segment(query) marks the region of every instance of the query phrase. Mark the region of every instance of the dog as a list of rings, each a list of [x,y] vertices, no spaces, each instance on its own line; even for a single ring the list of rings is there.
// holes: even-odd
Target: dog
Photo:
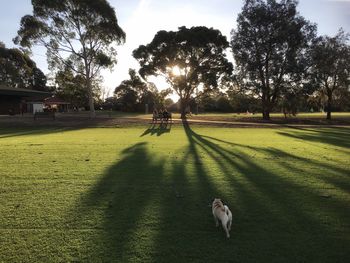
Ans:
[[[230,210],[227,206],[222,203],[221,199],[215,198],[212,204],[212,211],[216,225],[217,228],[219,225],[219,219],[226,234],[226,238],[230,238],[229,230],[230,231],[231,230],[232,220],[232,214]]]

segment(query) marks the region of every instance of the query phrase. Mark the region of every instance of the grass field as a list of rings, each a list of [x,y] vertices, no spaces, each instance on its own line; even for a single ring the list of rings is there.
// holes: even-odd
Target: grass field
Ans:
[[[350,262],[350,128],[269,129],[265,128],[248,129],[178,126],[167,129],[142,127],[69,129],[61,128],[0,128],[0,262],[244,262]],[[213,197],[221,197],[233,211],[233,228],[231,232],[231,239],[227,240],[222,230],[215,228],[209,204]]]
[[[254,119],[262,118],[262,113],[257,113],[253,115],[244,113],[222,113],[218,112],[214,113],[210,112],[209,113],[205,112],[201,112],[197,115],[192,113],[192,118],[214,118],[219,119],[223,118],[227,119],[231,119],[232,121],[243,118]],[[130,112],[112,111],[96,111],[97,116],[101,116],[122,117],[150,118],[152,118],[152,114],[147,114]],[[326,112],[313,112],[315,113],[307,112],[301,112],[295,116],[288,116],[289,119],[301,118],[316,119],[314,118],[322,119],[326,119]],[[350,118],[350,112],[332,112],[332,119],[346,118]],[[284,118],[284,113],[271,113],[270,115],[272,119],[277,118]],[[73,116],[78,115],[84,115],[88,116],[90,112],[72,112],[68,114]],[[180,113],[173,113],[173,118],[180,118]]]
[[[211,112],[200,112],[198,115],[192,114],[191,118],[209,118],[224,119],[233,121],[243,119],[258,119],[263,117],[261,113],[252,114],[240,113],[233,113]],[[152,113],[148,114],[131,112],[111,111],[104,110],[96,111],[97,116],[122,118],[124,117],[131,118],[152,118]],[[326,119],[327,113],[325,112],[301,112],[294,116],[288,116],[289,119],[301,118],[302,119]],[[350,118],[350,112],[332,112],[332,119],[346,118]],[[70,112],[69,114],[65,113],[65,115],[78,116],[88,116],[89,112]],[[284,113],[271,113],[270,115],[272,120],[276,118],[284,118]],[[173,118],[180,119],[180,113],[173,112]]]

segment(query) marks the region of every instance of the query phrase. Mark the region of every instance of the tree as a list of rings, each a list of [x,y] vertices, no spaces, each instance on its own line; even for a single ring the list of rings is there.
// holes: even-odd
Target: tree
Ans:
[[[14,48],[8,49],[4,44],[0,42],[0,83],[2,83],[12,87],[33,89],[36,90],[47,91],[46,81],[47,81],[46,77],[42,71],[38,68],[33,60],[24,52],[18,49]]]
[[[36,44],[44,46],[47,50],[49,66],[53,69],[63,70],[67,66],[77,74],[84,77],[87,95],[88,94],[91,117],[95,117],[94,103],[92,83],[99,73],[102,68],[112,67],[116,62],[115,58],[116,52],[112,45],[124,43],[125,38],[125,34],[118,24],[115,11],[106,0],[98,0],[94,1],[88,0],[32,0],[33,10],[33,15],[27,15],[21,18],[21,25],[17,36],[14,40],[15,43],[30,48]]]
[[[151,105],[155,107],[160,108],[164,107],[165,98],[171,93],[171,90],[167,89],[159,91],[156,86],[152,83],[146,83],[137,73],[134,69],[129,69],[129,73],[130,79],[122,81],[120,85],[116,87],[114,93],[117,99],[117,103],[119,103],[122,110],[127,111],[139,111],[143,110],[146,104]]]
[[[145,96],[148,91],[147,85],[138,75],[134,69],[129,69],[129,73],[130,79],[122,81],[120,85],[116,87],[114,93],[117,99],[117,101],[120,105],[123,111],[137,111],[137,104],[140,104],[143,96]]]
[[[232,112],[233,108],[230,104],[230,100],[226,93],[223,92],[219,90],[213,90],[210,92],[201,92],[198,94],[196,102],[201,110],[211,112]]]
[[[307,55],[307,50],[315,36],[316,26],[312,24],[299,15],[296,10],[297,0],[283,0],[278,2],[275,0],[246,0],[242,11],[239,15],[237,21],[237,29],[232,31],[232,37],[231,41],[233,53],[237,66],[237,79],[240,81],[243,88],[252,92],[260,97],[262,102],[263,119],[270,120],[270,112],[277,102],[279,98],[284,91],[302,82],[305,74],[310,64],[310,59]]]
[[[326,108],[327,112],[327,119],[331,121],[331,114],[333,105],[334,93],[341,89],[349,89],[350,81],[350,47],[347,42],[349,41],[349,35],[345,34],[343,30],[340,30],[337,35],[333,37],[325,36],[318,37],[314,42],[312,53],[312,59],[313,63],[311,75],[316,86],[319,94],[324,95],[327,99],[327,104]]]
[[[166,108],[170,106],[175,103],[169,98],[167,98],[169,95],[173,93],[171,89],[167,88],[167,89],[158,90],[155,84],[153,83],[148,83],[149,95],[151,95],[151,96],[148,100],[148,104],[150,101],[149,99],[151,99],[154,108],[161,109]]]
[[[133,52],[133,56],[137,59],[141,67],[140,72],[141,76],[146,77],[151,75],[158,76],[163,76],[180,98],[181,108],[181,117],[186,118],[186,109],[195,91],[202,86],[206,91],[217,87],[223,75],[232,73],[232,64],[226,58],[225,51],[229,44],[225,36],[222,35],[219,30],[214,30],[213,28],[201,27],[191,27],[193,28],[180,27],[178,31],[159,31],[148,45],[142,45]]]
[[[84,76],[75,73],[69,68],[57,72],[55,76],[56,89],[55,93],[60,97],[65,100],[71,103],[74,107],[79,108],[89,108],[89,98],[86,92],[85,84],[85,80]],[[95,78],[91,85],[93,94],[94,102],[98,101],[100,92],[100,82],[98,78]]]

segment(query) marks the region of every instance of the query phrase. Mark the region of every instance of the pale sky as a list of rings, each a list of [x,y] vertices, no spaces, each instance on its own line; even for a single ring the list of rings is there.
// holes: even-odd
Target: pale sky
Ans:
[[[175,30],[181,26],[203,26],[212,27],[221,31],[229,40],[231,29],[235,28],[237,15],[241,10],[243,4],[243,0],[110,0],[111,5],[115,8],[119,24],[126,33],[127,39],[125,44],[117,48],[118,52],[118,63],[112,72],[106,71],[103,72],[104,82],[104,86],[111,91],[110,95],[112,95],[114,89],[120,82],[128,77],[128,68],[138,68],[138,63],[132,58],[132,51],[142,44],[148,44],[159,30]],[[334,35],[341,26],[346,32],[350,32],[350,0],[299,0],[298,11],[307,19],[318,24],[318,33],[321,35],[325,34]],[[12,40],[18,30],[21,17],[26,14],[32,14],[31,0],[0,0],[0,41],[4,42],[7,47],[14,47]],[[45,73],[49,73],[46,62],[45,49],[38,48],[34,48],[32,58]]]

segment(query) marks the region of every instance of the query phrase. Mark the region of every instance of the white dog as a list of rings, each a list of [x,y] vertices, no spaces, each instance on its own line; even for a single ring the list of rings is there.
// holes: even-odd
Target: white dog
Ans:
[[[221,199],[219,199],[215,198],[212,204],[212,211],[217,228],[219,225],[219,220],[220,220],[224,230],[225,230],[227,238],[231,237],[230,236],[229,231],[231,230],[232,220],[232,214],[228,207],[222,203]]]

